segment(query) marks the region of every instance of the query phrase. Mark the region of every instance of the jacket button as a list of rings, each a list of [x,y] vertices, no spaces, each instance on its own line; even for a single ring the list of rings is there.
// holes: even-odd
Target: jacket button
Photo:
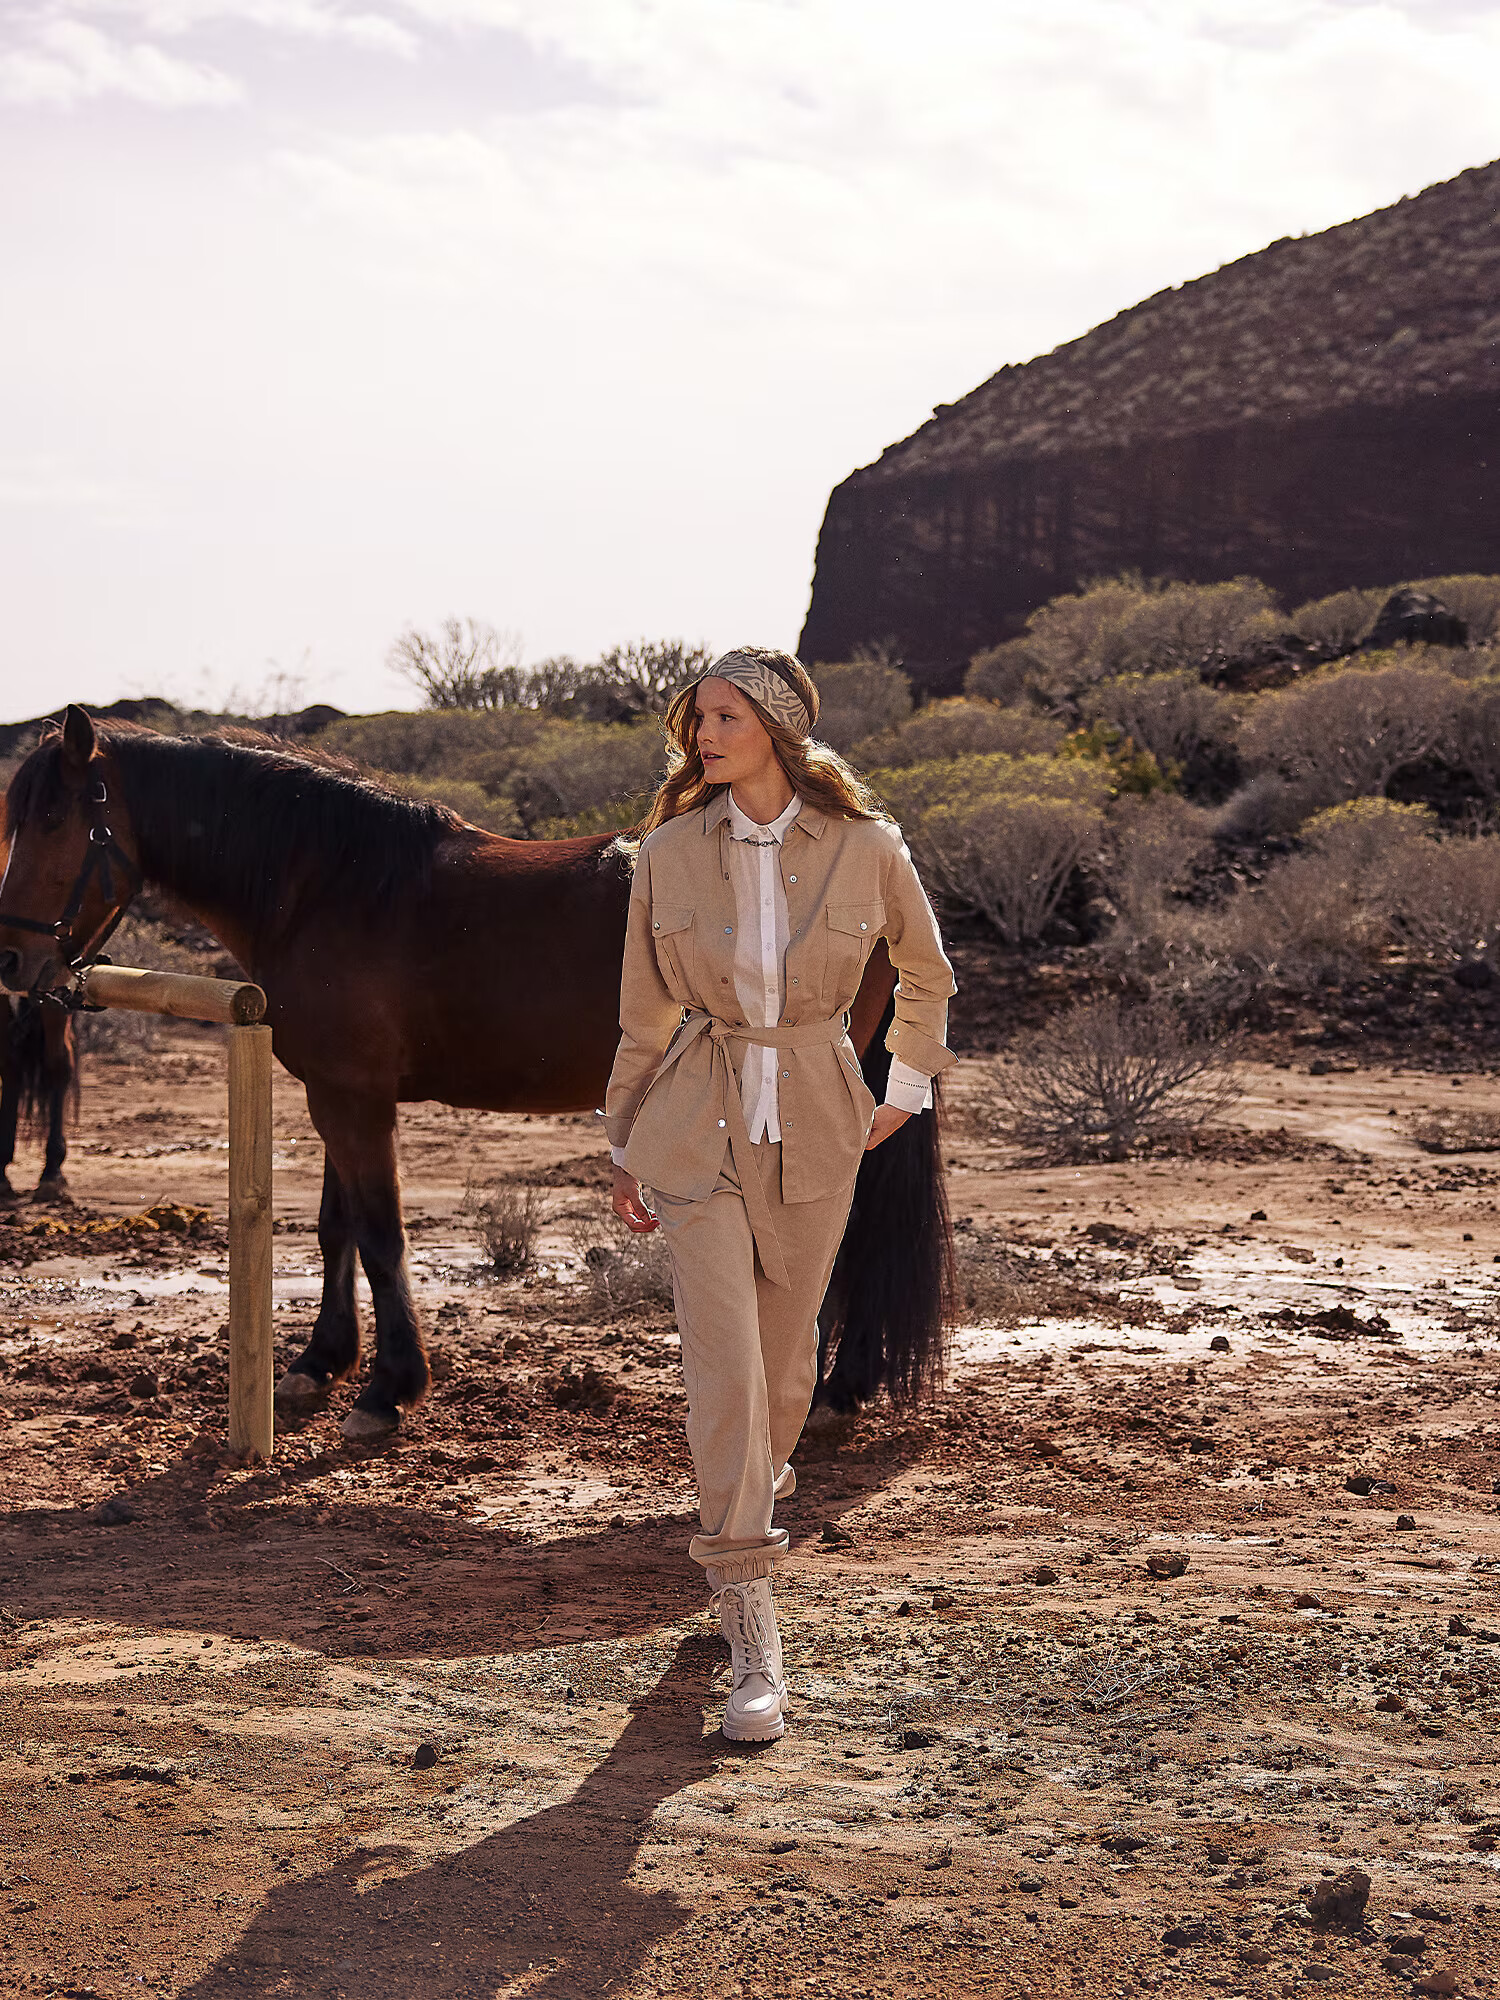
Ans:
[[[724,1129],[726,1126],[726,1120],[721,1117],[718,1121],[718,1125],[720,1129]]]
[[[861,931],[868,931],[868,923],[861,920],[860,927]]]
[[[781,1073],[782,1080],[789,1080],[790,1072],[784,1069]]]
[[[796,985],[800,983],[799,977],[794,976],[791,981],[792,985]]]
[[[733,926],[724,926],[724,935],[732,935],[733,931]]]
[[[659,932],[661,928],[661,925],[659,920],[653,922],[653,930]]]
[[[798,881],[797,874],[793,873],[788,876],[789,883],[794,884]]]

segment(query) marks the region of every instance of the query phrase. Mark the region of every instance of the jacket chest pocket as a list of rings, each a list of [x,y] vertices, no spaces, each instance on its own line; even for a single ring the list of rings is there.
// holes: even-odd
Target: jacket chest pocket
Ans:
[[[826,908],[826,935],[830,973],[841,982],[851,973],[856,983],[865,958],[883,928],[885,917],[884,902],[876,900],[857,903],[829,903]]]
[[[652,913],[652,931],[659,964],[668,982],[678,988],[687,989],[691,979],[693,931],[695,908],[654,905]]]

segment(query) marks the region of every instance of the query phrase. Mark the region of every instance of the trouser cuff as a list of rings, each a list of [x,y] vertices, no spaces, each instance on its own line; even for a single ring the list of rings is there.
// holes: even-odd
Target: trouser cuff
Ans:
[[[727,1585],[747,1582],[753,1579],[770,1575],[773,1567],[773,1551],[758,1550],[704,1566],[710,1591],[717,1593]]]

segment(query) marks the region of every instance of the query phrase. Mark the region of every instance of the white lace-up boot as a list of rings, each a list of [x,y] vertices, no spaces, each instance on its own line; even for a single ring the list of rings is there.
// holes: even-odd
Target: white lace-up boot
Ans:
[[[783,1735],[786,1698],[782,1651],[769,1576],[761,1576],[723,1585],[716,1594],[721,1629],[731,1648],[733,1683],[722,1724],[724,1736],[734,1741],[771,1741]]]

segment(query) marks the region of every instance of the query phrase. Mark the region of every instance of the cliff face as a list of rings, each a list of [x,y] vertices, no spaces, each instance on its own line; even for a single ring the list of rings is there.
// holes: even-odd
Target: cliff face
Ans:
[[[846,659],[859,643],[895,639],[916,675],[934,687],[953,686],[972,652],[1013,634],[1037,605],[1093,576],[1125,569],[1196,582],[1254,573],[1293,603],[1347,586],[1500,565],[1500,161],[1318,236],[1284,240],[1196,281],[1155,296],[1028,365],[1006,368],[834,489],[820,534],[812,599],[798,649],[807,661]]]

